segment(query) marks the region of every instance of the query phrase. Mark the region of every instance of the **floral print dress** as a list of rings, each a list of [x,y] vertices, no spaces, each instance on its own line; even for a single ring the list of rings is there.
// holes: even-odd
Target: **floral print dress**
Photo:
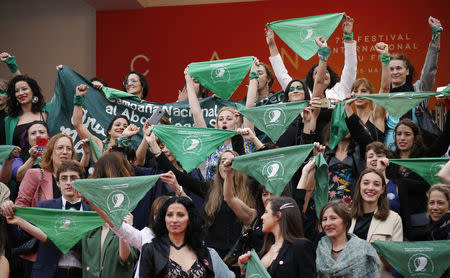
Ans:
[[[354,172],[354,167],[352,158],[348,155],[343,162],[334,157],[332,157],[329,163],[329,200],[343,199],[346,204],[351,204],[352,200],[353,189],[356,183],[356,178]]]

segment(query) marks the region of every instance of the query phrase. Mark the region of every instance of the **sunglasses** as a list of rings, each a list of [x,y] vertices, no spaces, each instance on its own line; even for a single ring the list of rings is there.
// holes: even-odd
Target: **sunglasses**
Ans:
[[[132,78],[130,79],[125,81],[124,84],[125,85],[131,84],[135,84],[135,83],[139,82],[139,80],[134,78]]]
[[[296,90],[301,91],[299,90],[303,90],[305,89],[301,86],[297,86],[295,87],[291,87],[289,88],[289,92],[292,92]]]

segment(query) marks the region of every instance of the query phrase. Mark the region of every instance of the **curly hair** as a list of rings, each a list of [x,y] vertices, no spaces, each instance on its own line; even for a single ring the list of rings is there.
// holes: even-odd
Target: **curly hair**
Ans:
[[[126,93],[126,87],[125,82],[129,80],[128,79],[129,75],[134,74],[136,74],[139,78],[139,80],[143,89],[142,95],[143,93],[142,99],[144,99],[147,97],[148,93],[148,87],[149,89],[148,83],[144,75],[136,71],[130,71],[125,77],[123,83],[122,91],[125,91]]]
[[[8,84],[7,89],[7,97],[8,95],[7,102],[6,111],[9,117],[16,117],[20,116],[23,112],[20,104],[17,99],[15,89],[16,83],[22,81],[26,82],[29,86],[33,94],[33,97],[37,97],[38,99],[37,103],[32,103],[32,109],[31,107],[32,112],[37,113],[42,111],[44,107],[45,102],[39,86],[36,80],[24,75],[18,75],[11,79]]]
[[[168,236],[168,232],[165,219],[169,206],[176,203],[183,205],[187,212],[189,218],[185,233],[185,243],[194,250],[194,251],[198,256],[200,254],[203,244],[203,240],[205,236],[204,229],[204,222],[199,212],[195,207],[193,202],[189,198],[185,197],[180,197],[176,196],[168,199],[162,206],[159,210],[155,221],[154,228],[155,238],[161,238],[165,236]]]
[[[129,119],[126,116],[122,115],[118,115],[113,118],[108,126],[107,130],[106,131],[106,142],[108,142],[110,138],[110,134],[109,133],[111,130],[115,121],[118,119],[125,119],[128,125],[130,124],[130,123]]]
[[[314,77],[314,71],[318,64],[315,64],[309,71],[306,77],[306,84],[311,92],[312,91],[313,91],[314,84],[314,80],[313,75]],[[330,83],[327,89],[331,89],[338,81],[339,83],[339,75],[337,74],[327,65],[327,70],[330,75]]]

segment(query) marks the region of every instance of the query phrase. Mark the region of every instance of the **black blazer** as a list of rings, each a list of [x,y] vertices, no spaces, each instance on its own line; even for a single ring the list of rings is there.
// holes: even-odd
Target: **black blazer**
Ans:
[[[316,277],[316,270],[315,263],[316,253],[314,249],[313,244],[309,239],[300,239],[293,243],[285,241],[279,252],[278,256],[276,258],[272,263],[268,271],[272,278],[285,278]]]

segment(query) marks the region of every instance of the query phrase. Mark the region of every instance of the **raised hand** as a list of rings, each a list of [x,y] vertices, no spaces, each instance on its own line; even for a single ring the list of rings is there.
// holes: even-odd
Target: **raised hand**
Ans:
[[[380,54],[389,54],[389,48],[387,44],[383,42],[378,42],[375,46],[376,51]]]
[[[5,62],[7,58],[11,57],[11,55],[9,53],[5,52],[1,53],[0,54],[0,60],[3,62]]]
[[[270,27],[266,26],[265,29],[266,43],[269,45],[273,43],[274,43],[274,33],[272,29]]]
[[[89,87],[87,85],[83,84],[76,86],[76,95],[83,96],[85,96],[88,92]]]
[[[350,34],[354,31],[353,30],[354,19],[346,15],[345,14],[342,26],[343,33],[346,34]]]
[[[319,47],[319,48],[323,47],[327,47],[327,43],[325,39],[321,36],[317,37],[315,37],[315,41],[316,43]]]
[[[428,22],[430,26],[430,28],[441,27],[442,27],[442,26],[439,20],[430,16],[428,20]]]
[[[127,126],[127,128],[123,131],[122,135],[127,138],[129,138],[139,133],[140,129],[140,128],[133,124],[131,124]]]

